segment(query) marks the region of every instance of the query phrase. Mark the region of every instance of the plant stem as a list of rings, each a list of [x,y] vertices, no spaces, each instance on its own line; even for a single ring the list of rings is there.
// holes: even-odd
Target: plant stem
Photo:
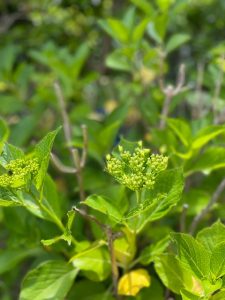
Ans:
[[[119,232],[114,233],[111,228],[111,227],[100,222],[95,216],[87,214],[86,211],[76,208],[78,207],[73,207],[73,209],[85,218],[89,220],[90,221],[94,221],[105,233],[107,238],[109,254],[110,254],[111,266],[112,277],[113,283],[113,289],[114,295],[117,300],[120,300],[120,296],[118,294],[118,279],[119,275],[118,266],[116,260],[115,251],[113,243],[115,239],[121,236],[121,233]]]
[[[183,203],[182,210],[180,220],[180,230],[181,232],[185,232],[186,230],[186,220],[187,212],[189,205],[185,203],[184,205]]]
[[[189,233],[193,235],[194,234],[199,223],[202,219],[210,210],[215,203],[216,203],[224,189],[225,189],[225,177],[220,183],[212,196],[212,197],[206,207],[202,209],[202,211],[197,215],[196,215],[191,224],[190,228]]]
[[[140,204],[141,202],[142,194],[142,190],[137,190],[136,193],[136,198],[137,204]]]

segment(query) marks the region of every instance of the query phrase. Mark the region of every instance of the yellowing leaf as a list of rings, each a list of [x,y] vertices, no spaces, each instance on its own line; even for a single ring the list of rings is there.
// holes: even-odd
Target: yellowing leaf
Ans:
[[[120,278],[118,286],[118,294],[122,295],[131,296],[136,296],[140,290],[144,287],[149,287],[151,283],[151,279],[147,271],[143,269],[137,269],[126,274]]]

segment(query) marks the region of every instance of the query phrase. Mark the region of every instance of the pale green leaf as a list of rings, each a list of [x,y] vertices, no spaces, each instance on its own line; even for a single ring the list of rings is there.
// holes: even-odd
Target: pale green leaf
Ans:
[[[143,19],[134,29],[132,33],[132,41],[134,42],[138,42],[142,39],[146,29],[147,24],[149,23],[150,19],[146,18],[148,19]]]
[[[178,259],[177,260],[175,256],[168,254],[164,254],[166,255],[161,255],[155,258],[154,262],[155,270],[165,286],[175,293],[179,294],[181,289],[185,288],[185,283],[190,286],[190,280],[188,277],[185,281],[184,279],[184,275],[187,274],[187,270],[184,270]]]
[[[195,172],[201,172],[207,174],[211,173],[212,171],[217,169],[224,168],[225,166],[225,148],[219,147],[212,147],[208,148],[196,158],[196,157],[186,163],[185,168],[185,175],[188,176]]]
[[[166,236],[166,237],[157,242],[150,245],[143,249],[138,259],[141,264],[146,265],[150,264],[154,259],[156,257],[162,254],[169,244],[170,243],[169,236]]]
[[[106,61],[106,65],[109,69],[110,68],[117,70],[129,72],[132,70],[132,65],[128,58],[124,55],[123,51],[120,50],[122,49],[116,49],[107,56]]]
[[[191,271],[200,279],[201,279],[208,276],[210,272],[210,252],[205,249],[205,247],[196,240],[190,235],[181,233],[174,233],[172,234],[172,238],[176,243],[176,247],[178,252],[178,256],[181,262],[184,266],[187,269]]]
[[[173,169],[162,172],[157,176],[156,182],[153,190],[149,190],[146,194],[146,200],[142,203],[138,204],[135,208],[128,212],[124,219],[128,221],[128,224],[131,229],[140,232],[148,222],[152,222],[161,218],[167,214],[171,209],[171,208],[177,204],[181,197],[183,189],[183,179],[182,170],[178,168],[179,169]]]
[[[4,120],[0,118],[0,154],[1,154],[4,144],[7,140],[9,135],[9,130],[7,125]]]
[[[108,216],[113,220],[116,221],[120,221],[122,220],[122,216],[119,210],[111,203],[106,198],[96,195],[91,195],[83,202],[82,203]]]
[[[183,44],[190,40],[190,35],[186,34],[183,34],[180,33],[172,35],[168,42],[167,43],[165,47],[165,49],[167,53],[171,52],[182,45]]]
[[[225,226],[219,221],[217,221],[211,226],[203,229],[198,233],[196,238],[205,248],[211,252],[213,251],[216,246],[225,241]]]
[[[215,278],[219,278],[225,275],[225,254],[224,256],[225,250],[225,241],[215,246],[212,252],[210,263],[210,267],[211,271],[215,277]]]
[[[2,249],[0,252],[0,274],[2,274],[11,270],[17,266],[20,262],[27,258],[38,255],[42,253],[42,251],[40,248],[30,249],[25,249],[21,248],[19,249]]]
[[[75,267],[85,272],[85,274],[90,280],[99,281],[105,280],[109,275],[111,271],[111,264],[109,254],[105,247],[102,247],[103,243],[101,242],[91,246],[90,248],[84,251],[79,253],[71,258],[71,260],[70,260]]]
[[[183,144],[184,146],[188,147],[190,144],[192,137],[191,129],[187,122],[183,120],[179,119],[174,119],[171,118],[167,119],[167,124],[168,124],[170,128],[180,140]]]
[[[199,131],[195,137],[194,138],[192,144],[192,148],[194,149],[198,149],[202,147],[210,141],[219,135],[225,132],[225,126],[219,125],[212,125],[207,127],[206,127]]]
[[[37,175],[35,179],[36,183],[36,186],[39,191],[43,184],[43,183],[47,170],[49,162],[50,155],[54,140],[60,128],[57,129],[49,133],[35,146],[34,153],[38,159],[40,164],[40,167]]]
[[[21,292],[18,300],[47,300],[51,299],[64,300],[71,287],[79,270],[74,268],[66,262],[58,260],[52,260],[41,264],[35,269],[30,271],[26,276],[22,284]]]

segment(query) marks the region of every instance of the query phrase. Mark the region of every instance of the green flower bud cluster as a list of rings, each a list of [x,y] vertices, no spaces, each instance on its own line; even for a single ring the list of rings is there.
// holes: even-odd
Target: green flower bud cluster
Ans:
[[[5,188],[9,187],[13,188],[17,188],[25,185],[27,181],[28,177],[36,175],[38,171],[39,167],[38,159],[36,158],[29,159],[25,158],[20,158],[22,159],[16,159],[9,162],[5,167],[6,173],[0,175],[0,187],[5,187]]]
[[[142,147],[142,143],[140,141],[138,147],[137,146],[132,154],[128,151],[124,150],[122,146],[119,146],[119,155],[113,156],[109,154],[106,157],[107,164],[106,167],[107,172],[111,174],[117,181],[126,186],[130,189],[135,191],[140,190],[143,188],[152,189],[155,183],[156,178],[159,173],[167,168],[168,158],[162,155],[154,154],[150,154],[150,149],[146,149]]]

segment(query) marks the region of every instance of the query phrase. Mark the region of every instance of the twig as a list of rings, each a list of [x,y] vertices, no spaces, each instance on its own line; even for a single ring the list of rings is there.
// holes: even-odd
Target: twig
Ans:
[[[183,203],[182,210],[180,220],[180,230],[181,232],[185,232],[186,230],[186,221],[187,211],[189,207],[189,205],[185,203],[184,205]]]
[[[54,84],[54,88],[55,92],[58,102],[63,122],[63,127],[65,139],[68,145],[68,147],[74,167],[72,168],[65,166],[57,157],[53,155],[53,161],[55,165],[61,172],[66,173],[74,173],[77,179],[79,188],[80,200],[83,201],[85,200],[85,195],[83,183],[83,170],[85,166],[87,157],[88,139],[87,129],[86,125],[82,125],[83,147],[81,157],[78,150],[72,146],[72,127],[68,115],[66,108],[66,103],[59,82],[55,81]]]
[[[110,255],[111,263],[112,276],[113,284],[113,288],[114,296],[115,296],[117,300],[121,299],[120,298],[118,294],[118,283],[119,273],[117,264],[116,259],[114,247],[113,243],[115,239],[120,237],[122,233],[118,232],[114,233],[111,228],[111,227],[100,222],[95,216],[88,214],[83,210],[80,209],[75,206],[72,209],[77,212],[85,218],[89,220],[90,221],[94,221],[105,233],[107,237],[108,247]]]
[[[172,98],[178,94],[182,91],[183,91],[185,80],[185,65],[183,64],[181,64],[179,68],[179,69],[176,86],[175,87],[172,85],[168,85],[165,87],[162,73],[160,76],[159,83],[161,89],[165,96],[165,100],[164,101],[162,110],[161,114],[161,118],[159,126],[160,129],[163,129],[165,126],[166,119],[169,113],[169,109]],[[162,71],[162,62],[161,60],[160,67],[161,73]]]
[[[203,62],[199,62],[197,65],[197,75],[196,86],[197,104],[198,104],[197,108],[198,109],[193,111],[193,116],[197,118],[197,117],[201,117],[202,110],[203,106],[202,88],[204,76],[204,64]]]
[[[223,68],[222,66],[219,70],[219,73],[216,81],[214,95],[212,100],[212,104],[213,120],[214,124],[217,124],[218,121],[217,120],[216,106],[220,93],[222,85],[224,73]],[[221,56],[221,60],[224,60],[225,55],[224,54]]]
[[[204,216],[209,212],[211,208],[218,200],[221,194],[225,188],[225,177],[220,183],[212,196],[212,197],[206,207],[202,209],[202,211],[197,215],[196,215],[191,224],[190,228],[189,233],[193,235],[194,234],[197,227],[197,226]]]
[[[51,153],[51,159],[56,168],[63,173],[74,174],[78,171],[76,170],[78,169],[70,167],[63,164],[55,154]]]

